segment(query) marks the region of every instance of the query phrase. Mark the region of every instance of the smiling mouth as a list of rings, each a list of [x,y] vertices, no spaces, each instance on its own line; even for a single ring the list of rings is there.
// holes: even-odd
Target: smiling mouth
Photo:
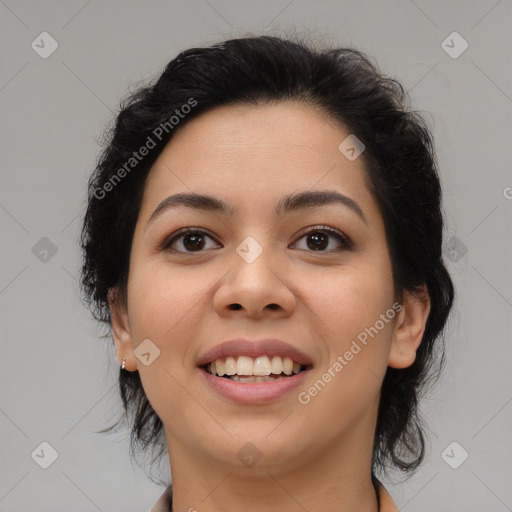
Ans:
[[[247,356],[231,356],[219,358],[207,364],[202,367],[205,371],[214,376],[228,379],[235,382],[246,383],[251,383],[272,382],[276,380],[288,378],[299,374],[308,369],[312,365],[303,365],[294,361],[290,358],[286,357],[262,355],[254,358]]]

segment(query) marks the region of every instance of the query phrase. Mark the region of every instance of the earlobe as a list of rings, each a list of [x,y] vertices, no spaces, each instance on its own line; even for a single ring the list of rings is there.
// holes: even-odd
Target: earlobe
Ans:
[[[421,343],[431,306],[428,291],[426,285],[424,285],[421,292],[415,294],[405,291],[403,306],[399,313],[395,326],[391,342],[391,348],[388,361],[388,366],[399,369],[406,368],[414,363],[416,356],[416,352]]]
[[[116,349],[117,359],[121,366],[123,358],[126,358],[125,369],[131,371],[133,350],[131,331],[126,307],[124,303],[120,298],[116,290],[112,287],[108,293],[108,300],[110,313],[112,324],[112,333]]]

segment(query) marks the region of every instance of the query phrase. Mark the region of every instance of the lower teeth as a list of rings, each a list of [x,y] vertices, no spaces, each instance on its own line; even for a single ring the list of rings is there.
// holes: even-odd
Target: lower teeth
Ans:
[[[270,382],[274,381],[278,379],[288,377],[287,375],[281,375],[255,376],[240,376],[236,375],[232,376],[226,376],[224,377],[236,382],[251,383]]]

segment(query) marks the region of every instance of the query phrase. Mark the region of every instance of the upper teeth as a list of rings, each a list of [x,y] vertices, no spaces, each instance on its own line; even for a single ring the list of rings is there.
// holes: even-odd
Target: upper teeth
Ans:
[[[271,357],[265,355],[254,358],[244,356],[220,358],[213,361],[207,365],[207,370],[214,375],[222,376],[225,375],[252,375],[261,376],[284,373],[287,375],[298,374],[302,368],[301,364],[293,362],[292,358],[276,356]]]

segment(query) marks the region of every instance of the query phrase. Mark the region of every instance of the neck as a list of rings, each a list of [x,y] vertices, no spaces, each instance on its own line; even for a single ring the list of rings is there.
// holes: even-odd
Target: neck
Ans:
[[[251,468],[229,465],[212,458],[199,457],[193,447],[187,447],[168,435],[169,455],[172,472],[173,510],[220,512],[227,510],[243,510],[247,512],[260,512],[277,509],[281,512],[296,512],[301,509],[310,512],[330,511],[343,512],[378,512],[379,508],[377,495],[371,478],[371,440],[348,438],[343,442],[332,442],[322,454],[302,453],[293,455],[286,459],[286,464],[264,465],[258,463]]]

